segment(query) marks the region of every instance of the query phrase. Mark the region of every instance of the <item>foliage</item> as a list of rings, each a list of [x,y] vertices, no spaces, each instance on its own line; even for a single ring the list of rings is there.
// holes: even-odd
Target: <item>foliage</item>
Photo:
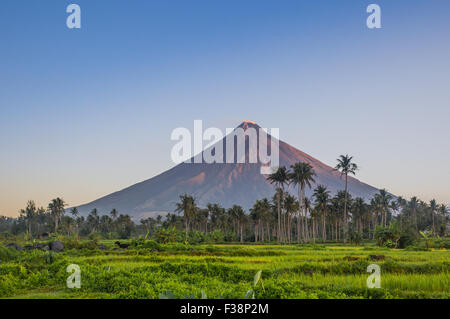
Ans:
[[[416,251],[394,250],[374,246],[360,247],[337,245],[191,245],[181,243],[160,244],[142,237],[131,241],[128,250],[69,249],[61,253],[54,253],[36,250],[20,252],[0,246],[1,261],[0,266],[0,297],[37,297],[45,289],[48,298],[203,298],[241,298],[245,296],[259,298],[450,298],[447,285],[450,278],[450,263],[448,251],[444,250]],[[366,285],[367,267],[372,261],[369,255],[385,255],[385,260],[377,261],[382,270],[382,289],[368,289]],[[82,278],[82,289],[71,290],[66,287],[66,267],[73,263],[80,265]],[[111,247],[115,239],[98,243]],[[4,258],[5,250],[10,257]],[[86,241],[80,241],[80,245],[84,245]]]
[[[397,224],[396,223],[392,223],[387,227],[381,226],[381,225],[376,227],[375,232],[375,237],[378,246],[384,246],[390,248],[396,248],[399,246],[399,242],[401,237],[401,232]]]
[[[188,233],[188,240],[189,244],[193,244],[194,245],[204,243],[206,239],[206,235],[202,232],[195,230]]]
[[[363,238],[363,234],[362,233],[357,231],[351,230],[348,234],[350,243],[353,243],[357,245],[361,242]]]
[[[179,234],[175,228],[176,227],[171,227],[173,228],[161,228],[156,231],[153,235],[153,239],[158,243],[163,243],[163,244],[180,241],[180,237]]]
[[[224,237],[225,237],[222,231],[218,229],[215,229],[215,230],[209,233],[208,233],[207,237],[207,241],[210,242],[216,243],[220,243],[224,242]]]
[[[4,262],[12,260],[14,260],[19,254],[16,249],[4,247],[0,243],[0,261]]]

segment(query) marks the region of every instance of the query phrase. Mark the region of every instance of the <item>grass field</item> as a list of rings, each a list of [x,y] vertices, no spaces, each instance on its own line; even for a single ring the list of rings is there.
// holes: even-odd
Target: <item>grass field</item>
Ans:
[[[71,249],[59,254],[40,251],[18,252],[9,249],[0,251],[0,297],[5,298],[158,298],[162,297],[197,298],[243,298],[250,289],[254,289],[256,298],[450,298],[450,254],[449,250],[411,251],[365,247],[330,245],[207,245],[192,246],[181,244],[165,244],[152,249],[147,248],[116,250],[112,241],[103,241],[108,250],[88,249]],[[78,264],[81,270],[81,289],[70,289],[66,287],[67,274],[66,269],[69,264]],[[381,289],[368,289],[366,282],[368,277],[367,266],[375,263],[381,267]],[[253,288],[254,274],[262,270],[262,283]],[[370,255],[384,255],[386,259],[378,261],[371,260]]]

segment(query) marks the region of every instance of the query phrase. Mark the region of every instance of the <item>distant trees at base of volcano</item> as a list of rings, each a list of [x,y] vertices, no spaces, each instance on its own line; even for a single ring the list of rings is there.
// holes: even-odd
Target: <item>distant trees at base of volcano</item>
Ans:
[[[406,200],[401,197],[394,199],[386,190],[381,190],[367,203],[360,197],[354,198],[340,190],[333,198],[325,186],[319,184],[315,189],[311,198],[305,197],[303,205],[306,214],[299,214],[299,202],[294,196],[278,190],[271,199],[264,198],[256,201],[248,213],[242,207],[235,205],[227,209],[212,203],[203,208],[198,207],[194,197],[185,194],[180,197],[191,204],[180,206],[180,212],[141,220],[139,224],[135,224],[129,216],[114,210],[108,215],[101,215],[95,208],[87,217],[79,216],[76,208],[69,211],[61,210],[61,215],[55,216],[55,211],[50,208],[37,207],[33,201],[29,201],[18,218],[0,217],[0,237],[25,235],[31,238],[37,238],[46,233],[57,233],[63,235],[76,235],[80,237],[89,237],[95,235],[108,239],[137,237],[146,234],[162,241],[186,241],[195,243],[208,242],[258,242],[307,243],[344,242],[344,219],[343,210],[346,196],[348,201],[348,223],[347,242],[356,244],[363,240],[377,241],[391,245],[402,236],[421,237],[420,232],[444,237],[448,235],[449,213],[445,204],[437,204],[435,200],[425,203],[416,197]],[[189,212],[185,217],[183,207],[188,207]]]
[[[94,208],[87,217],[80,216],[76,207],[66,212],[64,199],[58,198],[51,201],[47,208],[37,207],[33,201],[29,201],[17,219],[0,217],[0,236],[4,237],[24,234],[29,238],[39,238],[42,234],[53,233],[85,237],[96,236],[113,239],[118,238],[124,239],[141,235],[152,236],[162,242],[172,241],[199,242],[244,242],[323,243],[330,241],[356,244],[363,240],[377,241],[379,244],[398,247],[404,245],[405,239],[427,236],[448,236],[449,213],[446,205],[437,203],[435,199],[426,204],[415,196],[408,200],[401,197],[395,198],[386,190],[381,190],[368,202],[359,197],[353,198],[345,188],[332,196],[325,185],[314,185],[312,198],[305,197],[305,188],[311,188],[315,182],[315,172],[310,164],[301,162],[291,166],[291,170],[281,166],[267,178],[275,187],[274,197],[258,199],[248,213],[238,204],[226,209],[215,202],[199,208],[194,197],[188,194],[181,194],[174,213],[141,220],[139,224],[135,224],[129,215],[120,213],[115,208],[108,214],[102,215]],[[358,166],[352,162],[352,157],[347,155],[339,157],[336,169],[347,179],[348,174],[354,174]],[[294,197],[284,190],[289,183],[298,186],[298,198]]]

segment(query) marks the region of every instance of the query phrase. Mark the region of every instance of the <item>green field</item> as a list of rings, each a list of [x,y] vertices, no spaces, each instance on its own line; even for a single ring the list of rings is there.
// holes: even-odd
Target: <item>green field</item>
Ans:
[[[68,249],[60,254],[42,251],[27,251],[17,252],[12,249],[0,249],[0,297],[5,298],[158,298],[162,297],[191,298],[244,298],[250,289],[254,289],[256,298],[450,298],[450,254],[448,250],[408,251],[367,246],[313,245],[205,245],[193,246],[182,244],[157,245],[151,248],[133,248],[118,250],[111,241],[102,241],[108,248],[104,251],[88,248]],[[66,267],[70,264],[78,264],[81,270],[81,289],[70,289],[66,287],[67,274]],[[366,272],[368,265],[376,263],[381,267],[381,289],[367,289],[366,280],[370,274]],[[254,275],[262,269],[262,281],[253,287]],[[385,255],[385,260],[372,260],[370,255]]]

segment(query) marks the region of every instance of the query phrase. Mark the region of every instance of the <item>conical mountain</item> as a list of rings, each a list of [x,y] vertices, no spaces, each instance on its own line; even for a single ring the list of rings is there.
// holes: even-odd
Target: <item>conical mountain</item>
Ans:
[[[98,209],[100,213],[108,213],[115,207],[119,212],[128,214],[137,220],[145,217],[167,212],[173,212],[181,194],[189,194],[195,197],[199,206],[203,207],[210,203],[217,203],[226,208],[230,207],[235,204],[240,205],[248,210],[256,200],[266,197],[271,198],[275,191],[274,187],[266,180],[266,176],[261,174],[261,163],[249,163],[249,148],[246,146],[246,163],[215,163],[211,164],[203,162],[199,163],[182,163],[154,177],[86,204],[78,207],[81,214],[86,214],[94,208]],[[345,183],[339,172],[309,155],[280,140],[279,145],[279,165],[288,167],[300,161],[310,163],[316,172],[316,184],[326,185],[332,194],[345,188]],[[348,188],[352,196],[358,196],[367,199],[371,198],[379,190],[369,185],[361,182],[353,177],[349,177]],[[246,130],[250,128],[260,128],[255,122],[245,121],[237,127]],[[213,147],[225,145],[224,141],[217,143]],[[296,194],[294,187],[288,187],[291,193]],[[305,193],[309,196],[313,193],[308,188]],[[223,146],[224,160],[226,157],[226,148]]]

